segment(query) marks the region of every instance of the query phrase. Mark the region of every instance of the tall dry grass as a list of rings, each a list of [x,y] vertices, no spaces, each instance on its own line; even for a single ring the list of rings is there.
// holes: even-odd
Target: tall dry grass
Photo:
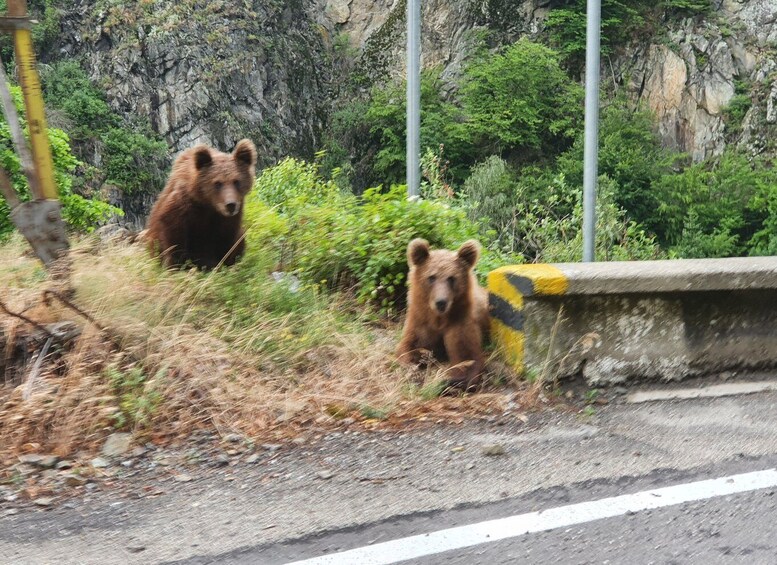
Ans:
[[[100,329],[61,301],[41,298],[50,281],[20,239],[0,246],[0,299],[11,309],[44,324],[66,320],[76,322],[83,331],[77,340],[48,354],[31,386],[31,362],[41,343],[31,341],[21,356],[17,345],[34,331],[23,321],[0,313],[0,336],[5,336],[4,374],[0,374],[0,454],[36,450],[66,455],[80,449],[94,449],[106,435],[118,429],[130,430],[138,437],[162,442],[185,436],[197,429],[210,428],[222,433],[240,433],[259,441],[278,441],[353,421],[374,425],[407,425],[420,420],[458,420],[468,414],[490,414],[504,409],[504,393],[482,393],[461,398],[439,398],[437,384],[444,376],[445,367],[433,367],[421,374],[396,365],[393,353],[401,329],[397,323],[384,321],[343,294],[332,296],[304,286],[297,291],[269,277],[273,259],[256,248],[232,269],[207,273],[163,271],[140,244],[103,243],[92,236],[77,242],[72,253],[73,305],[99,323]],[[491,363],[490,378],[505,382],[513,377],[497,363]]]

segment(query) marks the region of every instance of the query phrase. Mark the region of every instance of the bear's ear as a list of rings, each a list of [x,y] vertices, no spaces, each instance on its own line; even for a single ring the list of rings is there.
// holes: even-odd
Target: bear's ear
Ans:
[[[200,146],[195,149],[194,156],[194,160],[195,166],[197,170],[201,170],[210,166],[213,164],[213,159],[210,150],[207,146]]]
[[[457,253],[458,257],[470,268],[474,267],[479,258],[481,246],[477,240],[468,240],[462,244]]]
[[[234,150],[233,155],[234,159],[241,165],[250,167],[256,165],[257,155],[253,142],[248,139],[244,139],[239,141]]]
[[[408,263],[412,266],[420,266],[428,259],[430,254],[429,243],[423,239],[417,238],[410,242],[407,249],[407,253]]]

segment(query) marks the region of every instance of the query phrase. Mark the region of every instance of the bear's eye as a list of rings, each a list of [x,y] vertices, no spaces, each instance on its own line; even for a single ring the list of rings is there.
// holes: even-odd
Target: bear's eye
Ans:
[[[239,191],[240,189],[240,181],[235,180],[233,184],[234,184],[235,189]]]
[[[455,283],[455,278],[452,276],[451,276],[447,278],[447,282],[450,287],[453,288]]]
[[[433,275],[428,277],[428,280],[430,284],[434,284],[437,278],[437,277]]]
[[[215,190],[221,190],[221,189],[223,185],[221,182],[218,182],[214,183],[214,185]]]

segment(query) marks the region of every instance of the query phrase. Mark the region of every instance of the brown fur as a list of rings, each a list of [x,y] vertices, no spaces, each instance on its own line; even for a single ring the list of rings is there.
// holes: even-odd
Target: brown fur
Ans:
[[[167,183],[154,206],[149,217],[147,238],[152,252],[161,254],[164,266],[180,266],[189,261],[199,268],[212,269],[221,263],[232,266],[245,249],[242,224],[244,197],[253,187],[257,157],[254,145],[249,139],[242,139],[231,154],[226,154],[204,145],[199,145],[183,152],[176,160]]]
[[[439,250],[430,251],[428,242],[422,239],[415,239],[409,243],[407,254],[410,267],[409,280],[408,310],[402,337],[397,352],[400,361],[413,364],[422,363],[424,350],[431,352],[437,360],[451,362],[449,385],[467,389],[477,384],[484,365],[482,345],[488,334],[489,323],[487,291],[478,284],[473,269],[479,257],[480,244],[473,240],[466,241],[457,251]]]

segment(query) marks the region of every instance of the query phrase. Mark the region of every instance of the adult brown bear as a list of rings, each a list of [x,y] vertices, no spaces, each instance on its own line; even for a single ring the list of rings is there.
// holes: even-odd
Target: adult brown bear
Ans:
[[[457,251],[439,250],[431,251],[428,242],[422,239],[414,239],[408,246],[407,255],[410,268],[409,279],[408,311],[402,338],[397,351],[400,361],[415,364],[422,362],[424,350],[429,351],[438,360],[451,362],[448,385],[466,389],[477,384],[484,365],[482,345],[488,333],[489,323],[487,291],[479,285],[473,271],[480,254],[480,244],[474,240],[466,241]]]
[[[232,154],[226,154],[204,145],[199,145],[183,152],[176,160],[167,183],[154,206],[149,217],[147,238],[153,252],[161,254],[163,265],[170,267],[181,266],[188,262],[200,268],[211,269],[220,264],[233,265],[245,248],[242,223],[244,197],[253,187],[257,156],[254,144],[249,139],[242,139],[236,146]]]

